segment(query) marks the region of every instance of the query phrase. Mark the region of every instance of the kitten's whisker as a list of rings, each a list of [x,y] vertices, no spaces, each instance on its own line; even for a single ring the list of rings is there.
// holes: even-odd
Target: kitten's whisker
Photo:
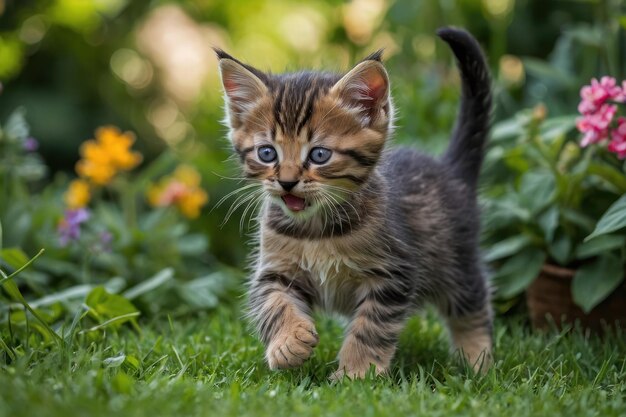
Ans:
[[[256,217],[257,225],[259,222],[259,212],[257,212],[257,211],[259,204],[263,202],[265,198],[269,196],[268,192],[264,191],[261,195],[260,198],[257,199],[250,216],[248,222],[247,227],[249,231],[250,229],[250,223],[252,219]],[[255,213],[256,211],[256,215],[255,217]]]
[[[250,193],[255,197],[248,199],[242,214],[241,213],[239,224],[239,229],[240,235],[243,231],[243,224],[245,221],[246,216],[251,206],[258,197],[262,191],[254,191]]]
[[[222,222],[221,226],[225,225],[228,221],[232,215],[240,206],[244,204],[248,201],[256,196],[256,193],[252,192],[251,193],[241,196],[239,196],[231,206],[228,211],[223,222]]]
[[[313,195],[312,199],[316,202],[315,203],[319,205],[322,211],[322,213],[324,217],[324,222],[322,227],[322,231],[326,231],[327,220],[328,216],[327,215],[327,211],[325,206],[321,200],[318,195]]]
[[[264,190],[259,190],[261,191],[257,192],[256,197],[250,200],[250,201],[245,208],[240,220],[240,233],[244,232],[243,231],[243,228],[245,221],[246,216],[251,207],[261,198],[264,196]],[[253,212],[251,212],[251,218],[253,214]]]
[[[337,209],[335,204],[331,201],[326,193],[321,193],[320,195],[324,198],[326,202],[327,202],[332,214],[336,214],[337,216],[335,220],[334,216],[330,216],[333,223],[337,220],[338,220],[340,229],[341,229],[341,234],[343,234],[343,223],[341,217],[341,215]],[[333,236],[334,230],[334,226],[331,231],[331,237]]]
[[[353,204],[347,199],[342,202],[350,206],[353,211],[356,215],[359,222],[361,222],[361,219],[359,214],[357,210]],[[330,195],[334,195],[337,199],[338,198],[340,197],[332,193],[332,191],[328,191],[329,196]],[[343,204],[341,204],[341,205],[343,209]]]
[[[323,203],[325,202],[320,201],[320,204],[323,209],[324,215],[324,221],[323,230],[326,230],[327,225],[328,221],[328,211],[326,205]]]
[[[334,202],[336,206],[340,207],[343,211],[345,215],[351,230],[352,230],[352,228],[351,219],[346,210],[343,206],[336,198],[336,197],[331,194],[331,192],[327,191],[326,193],[329,198]]]
[[[221,179],[236,180],[241,181],[246,180],[249,178],[243,177],[231,177],[225,176],[216,172],[212,171],[211,172],[212,174],[220,178]]]
[[[355,194],[356,194],[356,191],[341,187],[329,184],[323,184],[323,188],[327,188],[340,191],[350,195]]]
[[[259,187],[262,185],[257,183],[251,183],[253,184],[248,184],[244,186],[234,190],[222,197],[211,210],[212,211],[222,205],[227,199],[236,194],[244,191],[254,187]]]

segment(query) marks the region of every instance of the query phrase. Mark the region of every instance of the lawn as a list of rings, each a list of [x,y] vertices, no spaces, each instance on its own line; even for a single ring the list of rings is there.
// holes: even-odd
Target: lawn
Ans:
[[[522,306],[526,289],[547,268],[571,271],[573,300],[585,311],[592,310],[626,279],[626,1],[407,0],[238,0],[82,1],[76,0],[0,1],[0,413],[0,417],[149,416],[455,416],[626,416],[626,334],[620,330],[597,336],[575,328],[542,332],[532,329]],[[389,375],[330,383],[342,337],[340,322],[320,315],[317,326],[322,342],[302,369],[272,373],[265,364],[263,348],[243,318],[245,268],[255,235],[254,204],[220,120],[224,118],[223,88],[212,46],[220,47],[245,62],[274,73],[308,69],[343,72],[382,47],[398,118],[393,141],[437,155],[447,146],[458,108],[462,82],[449,47],[434,35],[440,26],[461,26],[477,37],[491,68],[494,98],[493,127],[481,174],[482,247],[495,292],[495,366],[484,376],[476,376],[449,353],[447,332],[431,311],[410,320]]]
[[[474,376],[447,353],[447,335],[437,320],[429,315],[412,319],[403,334],[391,375],[330,384],[327,379],[336,366],[334,359],[340,346],[341,328],[335,320],[319,317],[321,342],[313,357],[303,368],[292,371],[270,372],[264,363],[262,346],[250,333],[238,310],[221,308],[213,313],[179,321],[164,317],[140,324],[140,332],[128,326],[113,332],[82,332],[77,328],[71,345],[45,349],[22,345],[15,361],[2,361],[0,376],[0,416],[156,416],[181,415],[252,416],[337,416],[462,415],[525,416],[556,415],[579,416],[626,416],[626,343],[623,333],[600,337],[586,335],[579,330],[542,333],[530,330],[521,319],[499,319],[495,328],[496,366],[483,377]]]

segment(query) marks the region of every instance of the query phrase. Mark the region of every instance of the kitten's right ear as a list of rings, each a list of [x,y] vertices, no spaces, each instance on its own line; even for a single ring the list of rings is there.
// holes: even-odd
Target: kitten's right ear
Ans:
[[[219,70],[224,90],[228,113],[227,118],[232,128],[235,127],[260,98],[264,96],[268,89],[262,78],[266,78],[263,73],[237,60],[222,50],[215,48],[215,51],[219,59]]]

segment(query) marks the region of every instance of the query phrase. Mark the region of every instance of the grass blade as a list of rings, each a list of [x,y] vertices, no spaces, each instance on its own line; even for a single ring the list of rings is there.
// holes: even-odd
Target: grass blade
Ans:
[[[108,326],[116,322],[130,318],[132,318],[136,317],[140,315],[140,312],[132,312],[134,313],[130,313],[118,316],[108,320],[100,324],[85,330],[81,331],[80,334],[82,334],[99,330]]]

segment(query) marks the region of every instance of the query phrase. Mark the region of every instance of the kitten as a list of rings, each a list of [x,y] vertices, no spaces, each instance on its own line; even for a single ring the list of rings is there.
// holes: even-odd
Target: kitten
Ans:
[[[249,289],[250,315],[266,348],[266,359],[271,369],[297,367],[309,358],[319,339],[311,313],[315,307],[345,315],[350,319],[339,355],[339,367],[332,377],[363,377],[373,364],[377,374],[387,371],[395,352],[398,337],[408,317],[427,301],[433,303],[447,322],[453,342],[474,369],[484,371],[490,365],[492,344],[492,316],[488,289],[478,247],[479,215],[476,199],[476,188],[490,121],[491,98],[489,70],[476,39],[463,30],[443,28],[437,34],[448,43],[456,57],[462,80],[462,98],[457,123],[448,149],[441,158],[431,158],[408,148],[385,149],[392,133],[393,109],[387,73],[381,62],[381,51],[371,54],[343,76],[316,71],[269,75],[241,62],[222,51],[216,49],[225,95],[230,139],[248,177],[260,184],[259,199],[264,199],[260,220],[260,241]]]

